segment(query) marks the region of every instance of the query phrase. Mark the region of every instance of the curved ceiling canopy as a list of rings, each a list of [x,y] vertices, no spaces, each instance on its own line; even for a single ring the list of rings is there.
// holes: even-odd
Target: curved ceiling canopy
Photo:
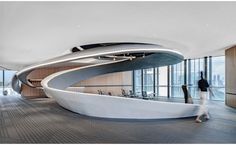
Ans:
[[[97,44],[95,45],[91,44],[89,49],[84,49],[80,51],[54,58],[48,60],[31,66],[25,68],[21,70],[16,73],[17,78],[23,83],[28,85],[34,87],[27,79],[28,74],[34,70],[39,68],[51,66],[56,65],[62,63],[74,61],[79,61],[85,59],[97,59],[98,61],[102,59],[106,59],[107,61],[102,63],[113,62],[121,62],[114,65],[118,64],[116,72],[119,71],[123,71],[130,70],[147,68],[163,66],[168,65],[175,64],[182,61],[183,57],[180,52],[164,48],[159,45],[143,43],[117,43],[117,45],[113,42],[112,45],[101,45]],[[13,86],[17,86],[14,83],[16,83],[15,77],[14,79]],[[112,43],[102,43],[105,44],[110,44]],[[91,46],[97,46],[92,48]]]

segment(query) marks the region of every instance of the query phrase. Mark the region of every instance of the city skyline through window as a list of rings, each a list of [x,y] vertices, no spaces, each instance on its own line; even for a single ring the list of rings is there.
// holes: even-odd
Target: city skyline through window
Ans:
[[[0,91],[1,91],[0,95],[20,95],[12,89],[11,83],[12,79],[16,72],[17,71],[9,70],[0,70]]]
[[[143,73],[143,87],[141,81],[140,81],[139,86],[136,82],[133,87],[137,89],[133,91],[135,92],[140,91],[138,92],[146,91],[150,94],[153,93],[157,96],[184,98],[183,97],[182,85],[187,85],[190,94],[192,98],[199,99],[199,92],[197,84],[200,77],[200,72],[203,72],[204,76],[208,81],[210,85],[210,91],[209,95],[210,99],[215,100],[220,100],[224,101],[225,95],[225,56],[218,56],[216,57],[209,57],[193,59],[188,59],[179,63],[174,65],[162,67],[158,67],[153,69],[138,70],[139,72],[134,71],[134,80],[141,80],[140,76],[142,75],[137,75]],[[169,75],[169,81],[167,80]],[[169,72],[168,68],[169,67]]]

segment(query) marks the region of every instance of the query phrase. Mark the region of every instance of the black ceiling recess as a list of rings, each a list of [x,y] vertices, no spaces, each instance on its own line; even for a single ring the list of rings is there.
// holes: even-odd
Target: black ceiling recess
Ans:
[[[71,50],[72,53],[80,51],[77,47],[73,47]]]
[[[115,46],[116,44],[116,46],[119,45],[133,45],[138,44],[147,45],[151,45],[148,43],[143,43],[129,42],[111,42],[109,43],[99,43],[91,44],[81,45],[80,47],[86,50],[86,49],[90,49],[98,47]],[[159,46],[161,45],[154,44],[154,45]]]
[[[78,47],[73,47],[71,50],[72,53],[77,52],[84,50],[91,49],[99,47],[115,46],[122,45],[136,45],[134,44],[140,45],[138,44],[147,45],[151,45],[148,43],[144,43],[128,42],[111,42],[107,43],[100,43],[88,44],[79,46],[83,49],[79,49]],[[133,53],[131,54],[125,54],[127,56],[132,56],[141,57],[145,55],[146,56],[150,55],[151,54],[153,53],[145,53],[147,54],[141,53]],[[115,56],[120,56],[125,55],[123,54],[118,54]],[[153,45],[159,46],[161,45],[154,44]]]

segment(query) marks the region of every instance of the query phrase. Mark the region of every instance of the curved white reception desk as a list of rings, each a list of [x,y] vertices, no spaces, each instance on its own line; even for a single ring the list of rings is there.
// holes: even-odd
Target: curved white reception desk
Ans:
[[[139,99],[111,96],[92,94],[57,90],[45,87],[45,91],[48,95],[53,96],[59,104],[65,108],[78,113],[89,116],[107,118],[133,119],[151,119],[172,118],[177,118],[195,116],[197,115],[198,105],[190,104],[179,103],[165,102]]]
[[[161,46],[143,44],[127,45],[121,45],[117,46],[112,46],[91,50],[85,50],[76,54],[67,55],[30,67],[20,71],[16,76],[24,83],[28,83],[26,79],[27,75],[34,69],[62,62],[76,60],[76,59],[87,58],[109,55],[113,55],[120,56],[124,54],[131,54],[137,57],[133,59],[125,59],[114,61],[107,63],[100,64],[67,70],[52,74],[44,79],[41,83],[45,93],[50,97],[54,98],[61,106],[67,109],[81,114],[95,117],[129,119],[149,119],[172,118],[176,118],[196,116],[198,111],[199,106],[195,104],[190,104],[167,102],[129,98],[115,96],[111,96],[69,91],[67,88],[83,80],[100,75],[116,72],[118,72],[139,69],[143,69],[174,64],[182,61],[183,57],[180,53],[167,49],[160,48]],[[140,53],[149,54],[144,57],[140,57]]]

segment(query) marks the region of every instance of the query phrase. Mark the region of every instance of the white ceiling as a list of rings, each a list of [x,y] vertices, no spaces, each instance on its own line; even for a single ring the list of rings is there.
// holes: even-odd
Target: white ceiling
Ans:
[[[106,42],[146,42],[159,44],[172,49],[181,51],[186,58],[202,57],[208,55],[216,55],[223,54],[225,48],[236,44],[236,2],[0,2],[0,65],[11,68],[16,69],[63,54],[73,47],[91,43]]]

